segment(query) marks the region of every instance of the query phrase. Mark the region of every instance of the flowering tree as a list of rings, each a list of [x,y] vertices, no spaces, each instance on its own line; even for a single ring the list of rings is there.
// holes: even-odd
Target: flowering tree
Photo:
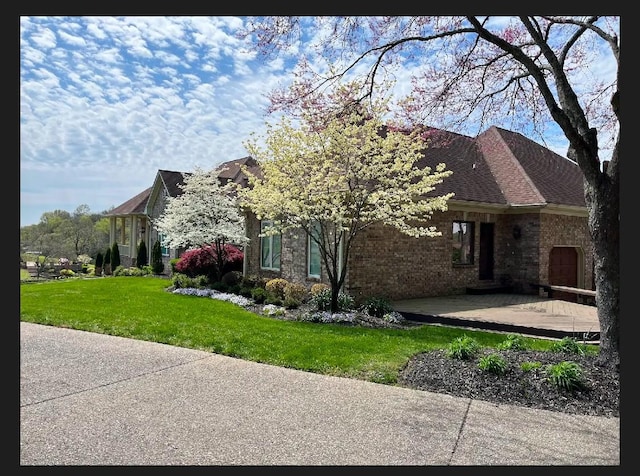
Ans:
[[[244,220],[240,212],[235,199],[225,187],[221,185],[218,177],[220,170],[207,171],[197,168],[195,172],[185,176],[184,183],[180,186],[183,193],[176,197],[168,197],[164,212],[154,224],[157,231],[165,235],[166,245],[173,248],[184,247],[190,249],[199,247],[210,251],[218,270],[216,278],[220,280],[228,258],[226,244],[242,245],[247,242],[244,229]]]
[[[350,74],[366,77],[360,98],[366,98],[379,89],[379,78],[400,70],[404,74],[413,70],[413,90],[401,105],[405,120],[418,121],[453,130],[471,126],[482,128],[487,122],[541,135],[551,127],[559,130],[569,143],[567,157],[577,163],[583,173],[585,198],[589,214],[588,222],[593,244],[597,309],[600,326],[599,360],[604,365],[619,366],[619,182],[620,95],[618,82],[620,53],[620,16],[486,16],[386,17],[382,16],[288,17],[262,17],[248,22],[246,35],[254,39],[257,49],[266,54],[290,54],[289,46],[294,46],[300,67],[291,86],[272,92],[272,110],[286,109],[308,98],[313,91],[338,83]],[[315,31],[308,49],[312,61],[301,52],[298,41],[305,26]],[[609,158],[608,167],[600,166],[603,158]]]
[[[266,147],[259,146],[255,140],[247,142],[246,147],[261,166],[261,179],[246,170],[250,186],[239,191],[241,204],[252,210],[258,218],[269,220],[274,224],[263,232],[267,235],[300,228],[317,245],[331,285],[331,312],[338,311],[338,296],[345,279],[350,248],[358,233],[376,222],[389,225],[410,236],[437,236],[441,233],[428,224],[433,211],[445,211],[451,194],[443,196],[426,196],[451,173],[442,163],[433,170],[414,166],[422,156],[426,144],[418,130],[410,133],[385,127],[381,117],[383,103],[373,105],[367,112],[361,107],[349,109],[341,105],[339,114],[318,115],[315,109],[311,115],[303,115],[302,127],[295,128],[287,118],[281,118],[277,127],[267,125]],[[349,93],[346,87],[336,98],[343,97],[342,104],[348,104]]]

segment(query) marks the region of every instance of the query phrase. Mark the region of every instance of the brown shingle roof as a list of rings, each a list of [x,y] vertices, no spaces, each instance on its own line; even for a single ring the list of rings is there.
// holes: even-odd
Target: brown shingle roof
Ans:
[[[254,158],[249,156],[243,158],[224,162],[216,168],[220,171],[218,175],[222,184],[233,182],[242,185],[247,185],[247,178],[241,169],[245,165],[251,173],[256,175],[260,173],[260,168]]]
[[[493,126],[474,138],[436,129],[427,128],[431,136],[429,145],[425,151],[425,160],[420,162],[433,167],[440,162],[444,162],[449,170],[454,173],[437,186],[433,194],[455,193],[453,199],[498,204],[521,205],[553,204],[584,207],[583,176],[577,164],[518,133]]]
[[[174,171],[163,170],[159,170],[158,173],[164,184],[170,197],[175,197],[181,195],[183,191],[179,186],[183,184],[184,176],[186,173]]]
[[[108,216],[121,215],[140,214],[144,213],[145,208],[152,189],[152,187],[149,187],[142,192],[123,203],[106,214]]]
[[[544,203],[585,207],[583,175],[578,165],[574,162],[527,138],[521,134],[503,129],[494,126],[485,132],[486,137],[490,135],[499,137],[501,142],[507,147],[520,166],[522,172],[529,182],[530,189],[536,191],[534,197],[532,192],[520,194],[514,190],[515,194],[511,202],[518,203],[531,203],[527,200],[540,200]],[[511,184],[518,182],[517,177],[506,177]]]
[[[441,195],[452,192],[456,193],[453,199],[488,203],[507,204],[506,200],[497,184],[485,159],[480,152],[475,140],[470,137],[439,129],[427,128],[428,145],[424,152],[425,158],[418,162],[418,166],[429,166],[433,171],[438,163],[445,163],[447,170],[451,170],[453,174],[443,180],[430,195]]]

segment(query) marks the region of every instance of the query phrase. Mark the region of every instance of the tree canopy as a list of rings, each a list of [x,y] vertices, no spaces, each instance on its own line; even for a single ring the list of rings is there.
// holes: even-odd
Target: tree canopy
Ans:
[[[219,175],[220,171],[216,169],[207,171],[197,167],[193,173],[185,175],[183,184],[179,185],[183,193],[175,197],[168,197],[164,211],[154,224],[156,229],[165,236],[165,246],[173,248],[210,248],[215,250],[215,259],[220,270],[224,269],[226,258],[225,244],[230,243],[243,246],[247,241],[243,217],[231,189],[220,184]]]
[[[368,109],[356,108],[348,112],[344,105],[352,102],[348,86],[335,99],[344,102],[340,114],[319,115],[315,108],[310,115],[302,114],[303,123],[297,128],[284,116],[277,126],[267,125],[266,147],[260,146],[256,140],[248,141],[246,147],[261,166],[261,178],[244,169],[249,178],[249,186],[239,190],[240,203],[254,212],[259,219],[268,220],[273,224],[263,232],[268,235],[293,229],[302,230],[317,244],[332,288],[332,310],[336,311],[338,293],[344,282],[351,244],[360,231],[376,223],[382,223],[410,236],[438,236],[442,233],[429,223],[433,212],[447,210],[447,201],[453,194],[439,196],[429,193],[451,173],[444,164],[436,164],[433,170],[427,166],[417,166],[427,144],[419,129],[410,132],[387,127],[383,121],[384,101]]]

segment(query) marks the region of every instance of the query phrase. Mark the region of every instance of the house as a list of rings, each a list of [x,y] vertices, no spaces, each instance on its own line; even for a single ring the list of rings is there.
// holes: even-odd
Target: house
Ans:
[[[444,164],[454,173],[435,188],[434,194],[455,193],[446,212],[435,212],[431,221],[443,235],[435,238],[416,238],[405,235],[388,226],[374,225],[359,233],[350,251],[344,290],[359,300],[374,296],[395,300],[464,293],[475,288],[507,286],[517,293],[539,293],[536,284],[541,283],[593,289],[593,252],[588,227],[582,173],[576,164],[520,134],[493,126],[475,138],[431,128],[432,140],[419,166]],[[318,255],[310,252],[312,244],[303,233],[287,232],[281,235],[259,238],[262,224],[249,212],[246,224],[250,242],[245,251],[245,274],[282,278],[310,286],[317,282],[329,282]],[[566,299],[576,300],[576,295],[564,295]]]
[[[170,273],[170,260],[179,257],[184,249],[171,249],[163,245],[163,236],[156,231],[153,226],[154,220],[161,216],[164,210],[167,197],[178,197],[182,192],[181,186],[187,173],[183,172],[164,170],[158,170],[152,186],[105,214],[110,220],[110,243],[117,242],[120,252],[121,264],[126,267],[136,266],[137,250],[140,242],[144,241],[150,257],[151,250],[156,241],[160,240],[165,273]],[[244,165],[254,172],[258,172],[257,164],[251,156],[243,158],[224,162],[217,167],[220,171],[219,176],[221,184],[232,182],[246,186],[246,176],[240,171]]]

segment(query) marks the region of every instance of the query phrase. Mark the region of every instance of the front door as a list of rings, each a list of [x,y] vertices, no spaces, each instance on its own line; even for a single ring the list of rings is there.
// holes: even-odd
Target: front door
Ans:
[[[480,223],[480,237],[479,260],[479,280],[494,280],[494,223]]]
[[[577,286],[578,257],[576,249],[572,247],[555,247],[550,251],[549,268],[549,284],[573,287]],[[573,302],[577,302],[577,295],[570,293],[561,292],[557,291],[553,291],[553,297],[559,299]]]

